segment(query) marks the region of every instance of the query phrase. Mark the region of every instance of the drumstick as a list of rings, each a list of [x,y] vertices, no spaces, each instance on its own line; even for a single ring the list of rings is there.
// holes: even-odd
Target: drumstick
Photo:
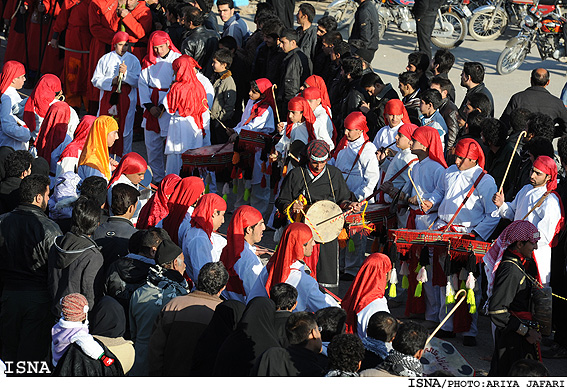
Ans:
[[[271,89],[273,97],[275,110],[276,111],[276,115],[277,123],[281,122],[280,121],[279,113],[278,111],[275,94],[274,89],[278,88],[276,84],[273,84]]]
[[[416,192],[416,193],[420,200],[421,204],[425,203],[424,202],[411,176],[411,172],[413,168],[411,165],[408,169],[408,176]]]
[[[512,154],[503,178],[499,191],[499,193],[502,193],[504,184],[511,165],[517,149],[520,141],[523,136],[527,136],[527,132],[526,131],[522,131],[518,137]]]
[[[25,97],[28,97],[29,99],[29,96],[19,91],[17,91],[19,94]]]
[[[228,141],[222,146],[221,147],[221,148],[211,155],[211,158],[215,157],[215,155],[219,153],[222,150],[229,144],[232,142]]]
[[[274,255],[275,251],[266,247],[261,246],[256,244],[255,246],[260,249],[262,249],[268,251],[268,254]],[[217,234],[218,234],[223,237],[227,238],[227,234],[225,234],[218,232],[214,232]]]
[[[459,306],[465,299],[467,295],[467,293],[464,289],[460,289],[455,295],[455,299],[456,298],[462,293],[463,295],[458,302],[454,304],[454,306],[451,310],[437,327],[431,334],[426,341],[425,345],[427,346],[427,345],[438,331],[439,331],[444,324],[456,310]]]
[[[315,225],[318,226],[322,224],[332,220],[341,216],[345,216],[351,213],[352,211],[352,209],[348,209],[350,210],[347,210],[334,216],[328,218],[323,221],[320,222]]]
[[[204,98],[202,102],[204,107],[206,108],[209,113],[210,115],[211,113],[211,112],[208,106],[208,103],[206,99]],[[217,118],[214,119],[216,120],[222,125],[225,130],[229,130],[229,128]]]

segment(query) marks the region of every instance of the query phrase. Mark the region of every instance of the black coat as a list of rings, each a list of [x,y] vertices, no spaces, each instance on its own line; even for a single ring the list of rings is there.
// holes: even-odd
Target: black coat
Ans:
[[[481,83],[476,86],[470,89],[466,92],[465,98],[464,98],[460,107],[460,111],[464,109],[469,96],[475,93],[482,93],[486,95],[489,99],[491,103],[491,109],[490,116],[494,118],[494,100],[492,95],[490,92],[486,87],[484,83]]]
[[[456,145],[456,140],[458,136],[459,130],[457,115],[458,115],[458,108],[449,98],[445,98],[439,110],[439,111],[446,123],[448,129],[447,138],[447,142],[446,149],[450,149],[452,147]]]
[[[377,50],[379,45],[379,17],[377,9],[373,1],[367,0],[359,6],[355,14],[355,19],[349,39],[349,42],[353,40],[361,40],[364,44],[364,49],[371,50]]]
[[[277,83],[278,89],[277,101],[280,108],[280,114],[287,113],[287,104],[292,98],[296,96],[305,80],[312,74],[312,65],[311,61],[299,48],[295,48],[286,54],[280,66],[280,72],[281,78],[279,83]]]
[[[203,74],[208,77],[212,76],[212,58],[218,47],[219,35],[216,31],[208,29],[203,26],[200,26],[192,30],[188,30],[184,37],[180,50],[182,54],[188,55],[194,58],[199,64],[203,70]]]
[[[313,61],[315,54],[315,49],[317,42],[317,26],[313,23],[305,32],[300,25],[296,30],[298,32],[299,40],[297,43],[300,49]]]
[[[101,342],[95,339],[104,349],[104,356],[110,360],[104,360],[108,363],[103,363],[103,359],[93,359],[86,355],[77,344],[72,343],[60,359],[51,376],[64,377],[115,377],[124,376],[122,365],[116,356]],[[112,363],[107,365],[110,361]]]
[[[129,253],[128,248],[129,239],[137,230],[134,226],[131,221],[125,218],[114,216],[110,216],[107,222],[103,223],[97,228],[92,236],[93,240],[102,248],[101,250],[104,260],[104,265],[106,271],[109,265],[121,257],[125,256]]]

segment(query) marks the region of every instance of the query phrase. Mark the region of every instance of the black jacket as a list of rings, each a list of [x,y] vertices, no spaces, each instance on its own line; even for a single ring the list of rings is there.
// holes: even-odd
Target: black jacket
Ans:
[[[137,259],[138,255],[130,255],[120,258],[109,266],[107,271],[104,289],[104,293],[114,298],[125,308],[127,314],[129,305],[130,299],[134,291],[146,283],[151,263]]]
[[[107,222],[101,224],[95,231],[92,236],[92,238],[101,248],[101,252],[104,259],[104,266],[106,270],[110,264],[119,258],[128,254],[128,243],[130,238],[137,230],[131,221],[125,218],[116,216],[111,216]]]
[[[378,12],[373,0],[367,0],[359,6],[355,14],[355,19],[349,39],[349,42],[353,40],[361,40],[364,44],[364,49],[371,50],[377,50],[379,45],[379,17]]]
[[[56,223],[48,218],[40,207],[30,204],[21,204],[14,211],[0,216],[0,275],[5,289],[12,291],[47,291],[48,270],[47,263],[49,251],[57,236],[61,235],[61,231]]]
[[[69,232],[63,236],[58,236],[50,251],[48,259],[49,273],[49,292],[53,299],[52,312],[58,318],[61,312],[60,298],[72,293],[80,293],[86,297],[90,308],[94,307],[95,299],[102,297],[103,293],[104,276],[102,268],[103,264],[103,258],[98,246],[90,237]]]
[[[279,113],[287,113],[287,103],[298,93],[301,86],[304,82],[312,73],[312,65],[311,60],[298,48],[296,48],[287,53],[280,66],[281,72],[281,78],[279,83],[277,83],[278,89],[277,101],[281,108]]]
[[[185,35],[180,49],[181,53],[191,56],[198,62],[202,69],[203,74],[209,78],[212,76],[212,58],[218,47],[218,42],[220,38],[217,32],[206,28],[204,26],[200,26],[192,30],[188,30]]]
[[[18,177],[8,177],[0,182],[0,214],[6,213],[12,211],[18,206],[19,202],[19,189],[22,179]]]
[[[373,140],[379,130],[386,125],[384,115],[385,106],[388,101],[392,99],[399,99],[399,96],[395,89],[388,82],[377,96],[373,96],[369,98],[370,110],[366,115],[366,117],[369,129],[368,135],[371,141]]]
[[[454,146],[455,146],[457,137],[459,132],[458,119],[457,120],[458,109],[456,105],[448,98],[444,99],[439,109],[439,111],[446,123],[448,130],[447,137],[447,141],[446,150]]]
[[[297,43],[300,49],[313,61],[315,54],[315,49],[317,42],[317,26],[313,23],[305,32],[300,25],[296,30],[298,32],[299,40]]]
[[[439,8],[443,2],[442,0],[416,0],[412,8],[412,12],[417,20],[418,19],[426,15],[430,15],[436,13]]]
[[[488,89],[486,87],[484,83],[480,83],[466,92],[465,98],[464,98],[460,107],[460,111],[464,109],[469,96],[475,93],[482,93],[486,95],[489,99],[491,103],[491,111],[490,116],[494,118],[494,100],[492,95]]]

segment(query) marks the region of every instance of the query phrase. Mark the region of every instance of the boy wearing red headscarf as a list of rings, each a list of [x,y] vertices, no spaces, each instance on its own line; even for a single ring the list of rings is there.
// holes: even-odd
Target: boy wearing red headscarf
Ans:
[[[29,142],[31,136],[30,131],[23,120],[24,106],[27,100],[23,100],[16,90],[22,89],[26,79],[24,65],[16,61],[8,61],[4,64],[0,78],[0,146],[9,146],[16,150],[28,150]]]
[[[485,158],[481,146],[475,141],[471,139],[462,139],[457,144],[455,150],[456,160],[455,164],[447,168],[433,193],[425,195],[422,210],[426,211],[433,207],[438,206],[438,218],[433,226],[434,230],[445,230],[449,224],[452,231],[471,234],[483,241],[487,241],[498,224],[500,217],[491,215],[497,209],[492,201],[492,197],[497,190],[494,179],[484,171]],[[469,329],[463,333],[464,337],[464,345],[471,346],[476,345],[477,325],[478,313],[473,313],[472,322]],[[443,277],[436,276],[434,271],[432,284],[440,287],[440,301],[444,301],[447,293],[446,287],[443,287]],[[451,317],[441,329],[447,334],[453,333],[453,320]],[[445,309],[441,303],[439,313],[439,322],[445,317]],[[452,287],[456,292],[457,288],[449,277],[444,284],[453,283]],[[480,305],[480,292],[475,297]],[[456,332],[464,329],[455,329]]]
[[[536,226],[540,233],[540,238],[537,249],[534,250],[534,256],[537,263],[543,286],[549,286],[551,269],[551,249],[556,243],[558,234],[564,222],[564,214],[561,199],[555,191],[557,187],[557,165],[551,157],[541,155],[534,161],[530,178],[530,184],[525,185],[518,193],[512,202],[505,202],[504,194],[500,192],[494,194],[493,201],[498,208],[494,215],[511,220],[527,220]]]
[[[374,144],[379,151],[378,158],[381,164],[387,163],[383,171],[387,170],[390,159],[385,159],[400,151],[396,144],[396,136],[401,125],[411,123],[405,107],[401,100],[397,99],[391,99],[385,104],[384,113],[384,118],[386,125],[379,130],[373,141]]]
[[[257,279],[264,267],[264,265],[258,257],[258,248],[254,245],[261,241],[265,228],[265,224],[261,213],[251,206],[243,205],[236,210],[231,220],[227,233],[227,243],[222,252],[220,260],[225,266],[229,273],[229,280],[226,288],[222,294],[226,299],[230,299],[237,300],[245,304]]]
[[[209,193],[202,196],[194,210],[191,217],[191,226],[188,230],[183,241],[183,251],[186,261],[186,271],[189,277],[196,283],[198,279],[199,272],[203,265],[211,262],[215,262],[219,261],[221,253],[227,242],[227,240],[215,238],[215,233],[220,226],[224,223],[224,216],[227,206],[223,198],[214,193]]]
[[[288,115],[287,126],[284,122],[278,123],[278,130],[282,136],[280,140],[275,147],[276,152],[286,160],[292,143],[299,141],[306,146],[312,141],[316,139],[314,128],[314,124],[316,119],[311,108],[306,99],[300,96],[296,96],[289,101],[288,106]],[[299,158],[298,155],[293,157]]]
[[[314,131],[317,139],[322,139],[327,142],[332,150],[335,148],[335,142],[337,137],[336,130],[332,121],[332,116],[330,108],[330,105],[324,105],[323,102],[324,95],[318,87],[309,87],[304,89],[302,93],[311,108],[316,119],[314,125]]]
[[[97,115],[109,115],[115,117],[119,124],[119,137],[111,149],[111,153],[120,156],[130,153],[132,149],[133,126],[137,100],[137,89],[141,66],[138,59],[128,51],[130,36],[125,32],[120,31],[115,34],[110,47],[114,50],[102,56],[98,62],[91,80],[94,86],[100,90],[99,99],[99,110]],[[121,93],[116,93],[119,83],[121,87]]]
[[[164,140],[167,135],[167,126],[170,122],[165,120],[157,121],[164,112],[163,101],[174,79],[172,63],[182,55],[173,44],[168,34],[162,31],[154,31],[150,37],[148,44],[148,53],[143,60],[138,85],[140,103],[145,109],[142,125],[145,130],[144,134],[148,163],[153,173],[154,182],[160,182],[165,176]]]

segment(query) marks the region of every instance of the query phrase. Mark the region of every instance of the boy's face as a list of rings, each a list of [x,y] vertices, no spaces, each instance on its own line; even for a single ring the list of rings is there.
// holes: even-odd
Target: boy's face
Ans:
[[[420,110],[422,114],[428,116],[432,115],[435,111],[432,104],[431,103],[427,103],[423,100],[420,100]]]
[[[257,100],[261,98],[261,96],[260,92],[256,91],[252,89],[250,89],[249,94],[249,98],[252,100]]]
[[[410,147],[410,142],[412,141],[402,134],[398,132],[395,138],[396,140],[396,145],[399,149],[404,150]]]
[[[401,123],[403,116],[403,114],[395,115],[391,114],[387,114],[386,116],[389,124],[392,128],[397,126]]]
[[[119,56],[123,56],[128,50],[129,46],[129,44],[127,41],[123,41],[115,44],[115,51]]]
[[[224,63],[219,62],[217,59],[213,59],[212,65],[215,73],[220,73],[225,71],[226,69],[226,64]]]

